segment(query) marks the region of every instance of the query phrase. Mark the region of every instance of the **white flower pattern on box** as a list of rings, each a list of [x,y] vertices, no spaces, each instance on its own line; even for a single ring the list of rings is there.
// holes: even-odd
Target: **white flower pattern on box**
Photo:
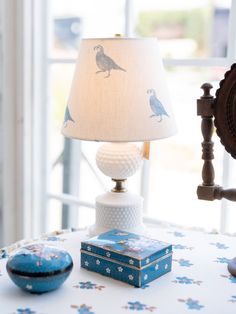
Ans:
[[[155,266],[155,270],[158,270],[159,269],[159,265],[157,263]]]

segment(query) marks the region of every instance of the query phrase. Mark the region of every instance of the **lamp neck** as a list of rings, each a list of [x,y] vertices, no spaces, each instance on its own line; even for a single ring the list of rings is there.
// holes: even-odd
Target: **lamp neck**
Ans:
[[[112,179],[112,181],[114,181],[116,183],[114,188],[110,191],[117,193],[123,193],[127,191],[127,188],[126,190],[125,185],[126,179]]]

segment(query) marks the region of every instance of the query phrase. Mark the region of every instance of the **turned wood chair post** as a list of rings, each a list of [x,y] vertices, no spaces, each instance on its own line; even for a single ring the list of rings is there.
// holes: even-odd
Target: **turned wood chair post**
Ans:
[[[208,83],[204,83],[201,87],[204,93],[197,101],[197,115],[201,116],[202,120],[201,125],[201,129],[203,137],[202,148],[202,157],[203,161],[202,174],[202,178],[203,182],[198,186],[197,191],[198,199],[212,201],[216,199],[221,200],[219,199],[225,198],[231,201],[236,201],[236,189],[224,189],[220,186],[214,183],[215,173],[212,161],[214,158],[213,150],[214,142],[212,141],[212,137],[214,129],[214,120],[213,122],[214,114],[214,107],[215,99],[210,93],[212,85]]]
[[[216,93],[216,99],[210,93],[212,85],[208,83],[203,84],[201,87],[204,92],[200,99],[197,100],[197,115],[201,116],[202,120],[201,125],[201,129],[203,137],[202,148],[202,157],[203,161],[202,174],[203,183],[197,187],[197,194],[199,199],[204,200],[212,201],[216,199],[220,200],[220,199],[225,198],[232,201],[236,201],[236,189],[224,189],[220,186],[214,184],[215,175],[212,161],[214,158],[212,137],[215,126],[216,128],[216,132],[225,148],[231,155],[232,157],[236,159],[236,89],[235,91],[236,83],[236,64],[232,64],[230,71],[225,72],[225,77],[220,83],[220,87]],[[236,277],[236,257],[228,263],[228,269],[231,274]]]
[[[213,165],[212,161],[214,158],[213,149],[214,143],[211,141],[214,129],[213,115],[214,111],[214,99],[210,92],[212,85],[208,83],[204,83],[201,87],[204,92],[200,99],[197,100],[197,115],[200,115],[202,119],[201,125],[201,129],[203,137],[202,148],[202,157],[203,161],[202,174],[202,180],[203,180],[202,184],[198,186],[197,193],[199,199],[210,200],[215,200],[214,193],[216,186],[214,182],[215,174]]]

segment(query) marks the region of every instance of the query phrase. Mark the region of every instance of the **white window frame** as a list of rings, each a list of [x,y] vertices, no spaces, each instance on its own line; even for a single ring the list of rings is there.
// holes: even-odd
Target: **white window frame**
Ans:
[[[26,142],[30,141],[30,135],[26,134],[26,130],[31,129],[30,106],[31,92],[32,88],[28,85],[29,81],[27,76],[30,75],[30,57],[27,53],[28,51],[29,40],[27,28],[27,24],[30,23],[30,18],[26,21],[25,16],[31,17],[28,10],[30,7],[25,5],[25,1],[20,0],[18,1],[11,0],[2,2],[2,26],[3,60],[3,96],[2,100],[3,106],[2,110],[3,148],[3,238],[2,242],[6,244],[10,243],[24,236],[28,236],[31,231],[30,224],[31,216],[31,206],[30,175],[29,171],[31,168],[31,146]],[[29,194],[27,198],[25,192],[29,187]]]
[[[37,1],[31,0],[8,0],[3,2],[2,10],[3,22],[3,52],[4,64],[3,79],[4,83],[3,104],[3,171],[3,243],[7,244],[21,238],[38,235],[47,229],[46,212],[47,204],[50,199],[56,199],[66,204],[89,207],[93,207],[94,203],[89,203],[67,194],[52,194],[48,189],[49,166],[47,153],[44,149],[47,145],[47,120],[49,115],[48,106],[49,67],[53,64],[75,64],[75,59],[66,59],[48,58],[48,45],[50,37],[48,22],[48,2],[44,0]],[[164,59],[165,66],[210,67],[220,66],[228,67],[235,62],[236,50],[236,1],[232,1],[230,13],[227,56],[223,58],[179,59]],[[130,35],[132,16],[132,7],[135,3],[131,0],[126,0],[125,13],[125,35]],[[145,161],[142,173],[141,188],[141,193],[147,200],[149,163]],[[221,221],[220,230],[224,232],[226,228],[228,216],[227,201],[223,200],[221,207]],[[230,161],[226,153],[223,162],[223,186],[227,186]]]
[[[22,238],[27,238],[37,235],[46,229],[46,216],[47,168],[46,154],[44,149],[47,142],[47,133],[43,126],[45,119],[41,113],[47,106],[47,41],[44,36],[48,32],[43,28],[47,21],[46,10],[46,0],[35,1],[31,0],[8,0],[1,3],[2,20],[3,64],[3,107],[2,111],[3,131],[3,213],[2,217],[3,239],[0,239],[0,243],[6,245]],[[34,41],[34,35],[38,37]]]

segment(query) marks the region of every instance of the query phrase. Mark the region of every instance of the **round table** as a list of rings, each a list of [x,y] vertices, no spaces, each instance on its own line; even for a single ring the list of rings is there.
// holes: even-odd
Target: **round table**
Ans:
[[[227,262],[236,255],[236,238],[231,236],[208,233],[172,227],[154,226],[149,226],[147,230],[147,236],[173,244],[173,266],[171,272],[141,288],[136,288],[129,285],[80,268],[80,242],[88,237],[86,230],[47,236],[43,236],[40,241],[66,249],[73,256],[74,267],[70,276],[63,286],[57,290],[49,293],[38,295],[28,293],[21,290],[12,283],[6,272],[7,252],[12,250],[12,246],[1,252],[2,256],[0,263],[0,314],[18,313],[25,314],[58,314],[62,313],[97,314],[120,314],[141,312],[146,313],[172,314],[193,313],[197,312],[211,314],[236,314],[236,278],[230,275],[227,269]]]

